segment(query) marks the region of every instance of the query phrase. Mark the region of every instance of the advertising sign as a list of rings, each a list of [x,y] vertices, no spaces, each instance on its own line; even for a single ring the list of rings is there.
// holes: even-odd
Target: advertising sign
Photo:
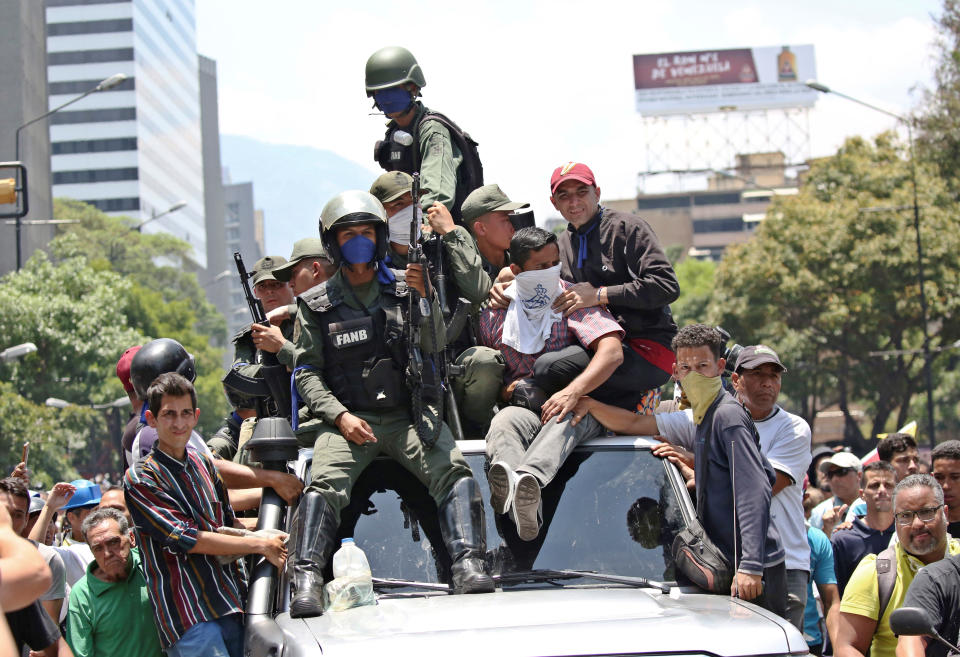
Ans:
[[[714,112],[724,110],[740,110],[809,107],[814,105],[818,92],[807,87],[805,81],[816,77],[813,45],[800,45],[633,55],[637,111],[644,116]]]

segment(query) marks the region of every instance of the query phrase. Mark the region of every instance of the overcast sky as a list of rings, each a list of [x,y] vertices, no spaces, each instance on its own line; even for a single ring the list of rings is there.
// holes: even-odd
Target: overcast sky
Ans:
[[[526,0],[463,3],[446,0],[336,2],[308,0],[197,0],[198,51],[218,61],[221,133],[250,136],[268,142],[311,146],[330,150],[376,171],[371,148],[383,131],[383,117],[373,116],[364,91],[364,65],[368,56],[384,45],[402,45],[413,51],[426,75],[425,104],[450,116],[479,141],[487,182],[498,182],[512,199],[532,202],[540,220],[553,213],[548,201],[550,172],[570,159],[592,166],[606,199],[635,196],[638,172],[645,168],[642,121],[634,108],[632,55],[642,53],[805,44],[814,44],[819,81],[836,89],[903,114],[921,100],[916,87],[929,84],[933,64],[934,14],[939,14],[940,3],[930,0],[808,0],[804,2],[694,1],[687,2]],[[812,156],[828,154],[850,134],[870,135],[893,126],[890,118],[832,96],[821,96],[810,116]],[[303,219],[314,227],[316,215]]]

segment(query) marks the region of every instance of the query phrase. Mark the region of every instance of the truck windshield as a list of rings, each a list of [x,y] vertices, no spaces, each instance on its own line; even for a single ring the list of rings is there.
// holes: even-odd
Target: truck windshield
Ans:
[[[684,522],[677,496],[664,464],[646,449],[606,447],[577,449],[564,465],[557,477],[543,492],[543,526],[537,540],[521,542],[511,521],[491,511],[483,454],[466,455],[482,490],[485,510],[488,560],[493,575],[537,569],[581,570],[669,581],[675,580],[670,546]],[[435,506],[422,485],[392,461],[380,460],[367,469],[354,488],[350,506],[342,512],[340,535],[353,537],[367,555],[374,576],[424,582],[447,582],[449,559],[441,539]]]

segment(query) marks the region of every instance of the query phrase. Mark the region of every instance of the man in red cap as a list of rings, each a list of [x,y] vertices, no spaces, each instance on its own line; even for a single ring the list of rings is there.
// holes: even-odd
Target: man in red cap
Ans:
[[[129,348],[121,355],[116,367],[116,375],[120,380],[131,403],[131,413],[122,435],[121,442],[121,463],[125,463],[126,459],[125,455],[130,451],[139,426],[140,414],[142,402],[137,395],[131,380],[131,363],[133,358],[140,349],[140,344]]]
[[[622,399],[617,405],[634,410],[646,391],[658,388],[669,380],[675,359],[669,344],[678,330],[668,306],[680,296],[677,278],[651,227],[642,219],[632,214],[614,211],[599,205],[600,191],[591,169],[586,164],[570,162],[554,170],[551,180],[551,202],[568,222],[568,228],[559,235],[562,279],[575,283],[554,302],[554,308],[568,315],[578,309],[599,305],[606,306],[624,329],[624,363],[607,382],[616,388],[621,378],[626,388],[636,390],[636,396]]]

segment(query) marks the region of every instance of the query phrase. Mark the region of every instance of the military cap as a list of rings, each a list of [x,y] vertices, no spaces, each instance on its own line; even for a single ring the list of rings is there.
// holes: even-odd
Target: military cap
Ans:
[[[378,177],[371,186],[369,192],[378,199],[381,203],[385,204],[400,198],[403,194],[412,192],[412,188],[413,178],[407,173],[400,171],[394,171],[385,173]]]
[[[272,280],[277,280],[273,274],[273,269],[286,263],[286,259],[280,256],[267,256],[256,261],[251,272],[252,281],[254,285],[260,282]]]
[[[274,269],[272,273],[276,280],[283,282],[288,282],[292,275],[292,270],[301,260],[312,258],[320,258],[329,259],[322,242],[321,238],[317,237],[299,239],[294,245],[290,260],[284,264]]]
[[[463,222],[470,222],[487,213],[497,211],[511,212],[529,207],[528,203],[512,202],[495,183],[477,188],[471,192],[463,202],[461,208]]]

